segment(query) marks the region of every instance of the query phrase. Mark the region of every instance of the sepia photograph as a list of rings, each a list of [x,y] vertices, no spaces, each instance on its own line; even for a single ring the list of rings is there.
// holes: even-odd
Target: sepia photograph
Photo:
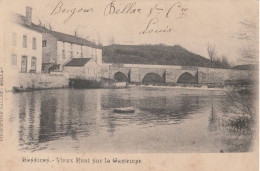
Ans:
[[[119,163],[138,165],[147,164],[142,170],[168,170],[160,163],[161,169],[150,168],[144,157],[133,157],[134,153],[143,156],[152,154],[175,155],[201,154],[223,156],[227,153],[255,156],[251,166],[244,166],[239,169],[254,170],[258,168],[258,118],[259,26],[259,2],[255,0],[222,0],[218,1],[208,0],[104,0],[100,1],[82,0],[59,0],[49,1],[25,0],[20,2],[16,1],[2,1],[1,19],[2,23],[1,30],[1,91],[0,140],[6,145],[1,145],[16,156],[23,156],[16,159],[20,164],[27,163],[74,163],[90,163],[94,164]],[[35,157],[39,155],[94,154],[106,154],[133,155],[129,158],[125,157],[121,159],[115,157],[89,158]],[[248,165],[249,157],[243,161],[240,157],[241,165]],[[214,168],[208,169],[204,167],[200,170],[216,170]]]

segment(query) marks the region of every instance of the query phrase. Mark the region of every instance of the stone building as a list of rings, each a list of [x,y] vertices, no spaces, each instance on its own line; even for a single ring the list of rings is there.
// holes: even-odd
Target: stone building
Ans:
[[[75,36],[62,33],[47,29],[43,27],[38,25],[34,25],[34,28],[41,32],[42,34],[42,42],[43,72],[58,71],[63,71],[64,69],[64,65],[69,61],[74,58],[92,58],[93,60],[94,61],[100,65],[102,64],[102,51],[100,47],[92,42],[88,41],[88,40]]]
[[[68,62],[65,64],[64,69],[65,73],[67,74],[68,78],[73,79],[77,79],[94,80],[98,80],[101,76],[101,66],[92,58],[75,58],[73,59],[72,59]]]

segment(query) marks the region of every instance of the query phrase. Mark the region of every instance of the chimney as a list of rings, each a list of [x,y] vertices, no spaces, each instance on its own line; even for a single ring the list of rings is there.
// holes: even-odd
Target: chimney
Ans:
[[[26,8],[26,23],[27,25],[31,25],[32,17],[32,8],[28,6]]]

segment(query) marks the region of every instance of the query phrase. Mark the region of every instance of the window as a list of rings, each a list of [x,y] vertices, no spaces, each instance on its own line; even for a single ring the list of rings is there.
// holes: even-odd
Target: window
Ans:
[[[25,35],[23,35],[23,48],[27,48],[27,36]]]
[[[72,60],[73,56],[73,51],[70,51],[70,57]]]
[[[36,71],[36,57],[32,57],[31,62],[31,70]]]
[[[16,54],[12,54],[11,57],[11,65],[17,65],[17,55]]]
[[[47,40],[43,40],[42,43],[42,47],[46,47],[47,45]]]
[[[83,58],[83,49],[81,44],[81,58]]]
[[[65,59],[65,50],[63,48],[62,53],[62,58]]]
[[[14,33],[12,35],[12,44],[14,47],[17,43],[17,35],[18,34]]]
[[[72,60],[73,56],[73,44],[71,44],[71,46],[70,57]]]
[[[34,49],[35,51],[36,47],[36,38],[34,36],[33,40],[32,49]]]
[[[21,72],[27,72],[27,56],[22,56],[21,63]]]

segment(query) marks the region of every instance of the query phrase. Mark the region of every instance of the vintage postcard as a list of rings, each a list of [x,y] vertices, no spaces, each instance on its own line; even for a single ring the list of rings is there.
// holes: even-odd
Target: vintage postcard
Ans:
[[[1,147],[0,170],[124,170],[160,171],[165,170],[189,170],[206,171],[217,170],[258,171],[259,147],[258,75],[259,69],[259,1],[255,0],[104,0],[97,1],[90,0],[1,0],[1,33],[0,104],[0,143]]]

